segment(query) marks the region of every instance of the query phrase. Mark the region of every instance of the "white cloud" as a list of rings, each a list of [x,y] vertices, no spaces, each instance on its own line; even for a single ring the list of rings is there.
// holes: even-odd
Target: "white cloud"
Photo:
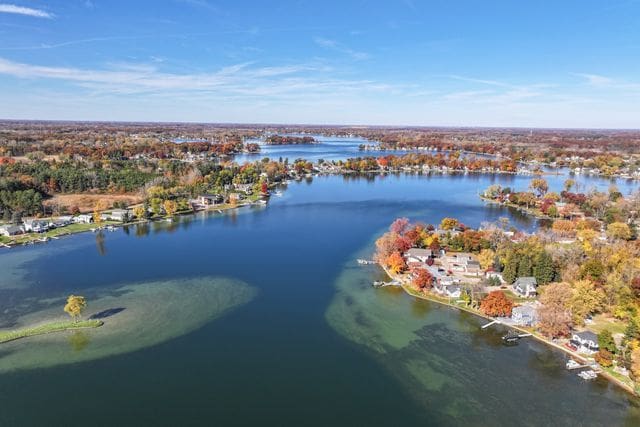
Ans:
[[[76,85],[101,93],[146,93],[186,93],[201,92],[249,97],[256,96],[293,96],[299,98],[310,96],[360,92],[364,93],[390,91],[393,87],[368,80],[343,80],[330,75],[331,68],[306,64],[265,67],[257,67],[250,63],[236,64],[210,72],[180,74],[160,71],[157,63],[143,64],[133,63],[111,63],[108,69],[88,69],[34,65],[16,62],[0,58],[0,74],[26,79],[38,79],[57,80]]]
[[[15,5],[11,4],[0,4],[0,13],[5,13],[22,15],[40,18],[48,18],[50,19],[54,17],[54,15],[48,12],[42,10],[25,7]]]
[[[336,51],[345,54],[349,56],[355,60],[363,60],[367,59],[371,56],[364,52],[357,51],[350,48],[334,40],[321,37],[316,37],[312,40],[319,46],[326,49]]]
[[[580,77],[586,79],[589,84],[595,86],[604,86],[612,84],[614,82],[613,79],[603,76],[594,74],[578,73],[573,74]]]

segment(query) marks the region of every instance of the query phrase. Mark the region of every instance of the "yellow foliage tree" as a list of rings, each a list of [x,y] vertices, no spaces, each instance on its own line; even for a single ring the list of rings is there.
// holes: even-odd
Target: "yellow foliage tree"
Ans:
[[[167,216],[173,216],[177,210],[177,204],[175,201],[171,200],[165,200],[163,204],[163,207]]]
[[[443,218],[441,222],[440,227],[444,230],[451,230],[458,226],[459,222],[457,219],[453,218]]]
[[[631,231],[628,225],[624,223],[620,222],[613,222],[607,226],[606,232],[609,237],[613,239],[617,239],[628,240],[631,238]]]
[[[70,295],[67,300],[67,302],[64,307],[64,311],[70,315],[74,319],[75,323],[84,310],[86,306],[86,299],[82,296]]]
[[[140,206],[136,206],[133,210],[133,212],[136,218],[141,219],[145,217],[145,209],[143,205],[138,205]]]
[[[496,254],[495,253],[492,249],[482,249],[478,255],[478,260],[482,269],[486,270],[494,264]]]

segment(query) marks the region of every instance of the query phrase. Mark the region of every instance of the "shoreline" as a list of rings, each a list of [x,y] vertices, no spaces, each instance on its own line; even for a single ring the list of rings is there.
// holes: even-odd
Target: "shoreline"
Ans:
[[[127,222],[106,221],[104,225],[100,227],[96,227],[94,223],[86,224],[80,224],[86,226],[74,231],[65,230],[65,227],[58,229],[64,231],[59,233],[55,233],[56,229],[50,230],[54,232],[52,235],[48,235],[49,232],[39,233],[26,233],[21,235],[13,236],[20,238],[7,242],[0,241],[0,248],[10,249],[16,247],[50,242],[52,240],[56,240],[63,237],[76,235],[84,233],[102,231],[110,227],[119,228],[151,222],[161,222],[176,216],[194,215],[200,212],[214,212],[218,210],[223,212],[247,206],[252,206],[255,202],[242,202],[235,205],[225,204],[218,206],[212,206],[202,210],[177,212],[172,216],[163,216],[152,218]]]
[[[466,307],[462,307],[442,300],[431,294],[420,294],[414,291],[407,282],[403,280],[397,275],[392,273],[384,266],[379,263],[375,263],[393,280],[398,280],[402,289],[407,295],[435,303],[469,313],[489,321],[493,321],[497,320],[478,311]],[[533,330],[526,329],[520,326],[499,323],[502,325],[519,331],[527,334],[531,334],[531,337],[546,345],[556,349],[583,363],[588,363],[588,358],[548,339]],[[635,388],[624,382],[605,370],[605,368],[601,368],[599,375],[628,392],[635,397],[639,396]]]
[[[77,322],[73,321],[55,322],[44,323],[37,326],[26,327],[22,329],[14,330],[0,331],[0,345],[21,339],[35,336],[46,335],[53,333],[73,330],[98,328],[104,325],[103,320],[94,320],[90,319]]]

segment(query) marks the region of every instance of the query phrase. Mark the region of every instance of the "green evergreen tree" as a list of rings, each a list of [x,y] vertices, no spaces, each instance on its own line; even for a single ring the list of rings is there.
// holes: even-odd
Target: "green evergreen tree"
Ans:
[[[546,284],[550,282],[554,279],[556,271],[552,258],[546,251],[542,251],[536,256],[534,265],[533,270],[533,275],[536,279],[538,284]]]

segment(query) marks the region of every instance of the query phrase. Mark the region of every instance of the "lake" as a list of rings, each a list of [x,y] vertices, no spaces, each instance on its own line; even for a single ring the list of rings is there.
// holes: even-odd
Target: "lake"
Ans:
[[[99,329],[25,339],[0,346],[0,425],[132,425],[384,425],[563,426],[640,425],[640,402],[601,378],[588,384],[564,369],[565,356],[536,341],[523,339],[518,346],[503,347],[501,327],[480,330],[481,318],[414,298],[394,289],[373,289],[370,284],[384,275],[376,266],[357,266],[355,259],[372,255],[374,239],[398,216],[434,223],[450,215],[473,227],[506,216],[517,228],[534,229],[537,222],[513,210],[480,202],[477,193],[492,183],[524,188],[531,178],[509,175],[372,176],[368,177],[319,177],[289,184],[281,197],[273,197],[267,207],[248,207],[222,214],[202,214],[105,233],[76,235],[41,245],[0,251],[0,320],[4,329],[61,313],[67,294],[85,294],[89,303],[86,315],[104,316],[105,326]],[[580,177],[584,186],[607,187],[610,180]],[[558,190],[566,177],[549,177],[551,187]],[[274,151],[296,152],[306,147],[274,147]],[[619,183],[625,194],[636,187],[627,181]],[[348,156],[349,150],[336,150],[335,157]]]

